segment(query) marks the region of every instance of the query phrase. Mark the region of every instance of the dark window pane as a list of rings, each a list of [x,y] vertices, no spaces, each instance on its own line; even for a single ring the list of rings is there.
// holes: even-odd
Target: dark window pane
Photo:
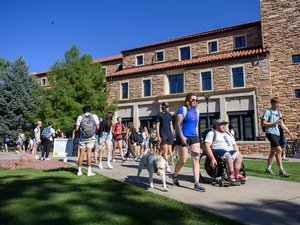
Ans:
[[[127,99],[128,97],[128,83],[123,83],[121,84],[122,90],[122,99]]]
[[[177,93],[182,93],[183,91],[183,83],[184,85],[183,78],[183,74],[180,74],[176,75],[170,75],[169,78],[169,84],[170,94]]]
[[[151,80],[144,80],[143,82],[144,92],[144,96],[151,96]]]
[[[156,61],[159,61],[157,62],[162,61],[164,60],[164,56],[163,52],[157,52],[156,55]]]
[[[292,63],[299,63],[300,61],[300,54],[296,55],[293,55],[292,58]]]
[[[137,56],[137,65],[143,65],[143,56]]]
[[[202,90],[204,91],[208,90],[212,90],[212,85],[211,72],[209,71],[207,72],[203,72],[201,73],[202,81]]]
[[[216,52],[218,51],[217,41],[212,41],[214,42],[209,42],[208,46],[209,44],[209,53]]]
[[[232,73],[233,87],[244,87],[244,78],[243,67],[238,67],[236,68],[232,68]]]
[[[181,60],[184,60],[192,58],[190,56],[190,47],[183,47],[185,48],[180,48]]]
[[[300,98],[300,89],[296,89],[295,92],[295,96],[296,98]]]
[[[246,46],[245,37],[246,36],[241,36],[239,37],[235,37],[235,48],[241,48]]]

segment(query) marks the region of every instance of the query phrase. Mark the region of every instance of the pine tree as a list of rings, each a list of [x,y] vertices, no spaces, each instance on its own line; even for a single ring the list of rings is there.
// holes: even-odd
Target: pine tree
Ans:
[[[32,93],[34,88],[34,83],[31,75],[29,77],[28,68],[24,60],[20,56],[12,63],[2,60],[0,64],[0,76],[1,80],[0,85],[0,109],[1,107],[0,116],[0,133],[5,133],[10,134],[19,129],[27,130],[31,127],[28,117],[31,115],[35,105],[32,97]]]
[[[45,91],[46,95],[38,91],[35,98],[43,96],[39,101],[39,110],[35,112],[43,122],[53,121],[54,125],[54,128],[61,128],[66,133],[70,134],[76,120],[77,116],[81,114],[83,106],[87,105],[91,106],[92,112],[100,117],[108,110],[114,110],[115,106],[113,105],[107,105],[108,91],[105,80],[105,75],[100,64],[92,64],[92,57],[88,55],[80,55],[77,46],[72,46],[70,50],[65,53],[65,60],[56,62],[51,68],[47,76],[51,86],[51,88]]]

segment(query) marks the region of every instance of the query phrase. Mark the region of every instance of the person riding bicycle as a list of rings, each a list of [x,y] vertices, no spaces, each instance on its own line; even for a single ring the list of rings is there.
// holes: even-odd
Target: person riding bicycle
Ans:
[[[227,163],[229,170],[229,182],[243,181],[247,178],[239,174],[243,157],[239,151],[238,146],[234,138],[227,130],[227,126],[228,122],[224,120],[218,119],[215,124],[215,129],[208,132],[205,138],[205,142],[206,154],[210,158],[211,162],[210,167],[214,168],[218,165],[215,157],[219,157]]]

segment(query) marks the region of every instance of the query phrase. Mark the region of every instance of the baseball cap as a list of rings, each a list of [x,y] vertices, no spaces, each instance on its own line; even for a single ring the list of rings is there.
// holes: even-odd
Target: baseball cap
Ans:
[[[162,102],[162,107],[166,107],[167,108],[171,106],[169,103],[165,102],[163,104]]]
[[[218,119],[218,121],[217,119],[215,123],[218,125],[223,124],[228,124],[230,123],[226,121],[221,119]]]

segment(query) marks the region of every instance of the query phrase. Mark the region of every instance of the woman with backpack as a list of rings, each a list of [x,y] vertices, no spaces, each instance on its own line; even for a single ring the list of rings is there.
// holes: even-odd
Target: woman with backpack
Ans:
[[[101,145],[102,146],[99,156],[99,168],[102,169],[103,169],[102,162],[102,157],[105,150],[106,150],[107,154],[107,168],[109,169],[113,169],[112,165],[110,163],[110,152],[112,144],[112,114],[110,113],[106,113],[104,120],[101,122],[99,130],[99,149]]]
[[[197,109],[197,96],[193,93],[189,93],[186,97],[184,105],[178,109],[176,119],[176,129],[180,138],[180,142],[181,148],[179,151],[179,155],[180,159],[177,163],[174,170],[174,174],[172,174],[173,184],[180,187],[179,182],[177,177],[180,170],[186,162],[189,152],[191,153],[193,165],[194,184],[194,188],[196,191],[205,192],[205,188],[199,183],[200,171],[200,166],[199,162],[200,154],[200,142],[198,133],[199,113]]]
[[[118,146],[120,153],[122,161],[122,162],[126,161],[124,160],[123,147],[123,135],[127,134],[126,133],[126,128],[124,124],[122,122],[122,118],[118,116],[117,123],[114,124],[112,128],[113,142],[113,147],[112,160],[114,163],[114,158],[117,147]]]
[[[134,124],[131,122],[129,122],[128,125],[127,133],[126,137],[129,137],[127,138],[128,146],[128,150],[125,156],[126,161],[130,154],[131,153],[135,161],[136,159],[137,161],[136,152],[135,154],[136,148],[137,132],[135,126],[134,128]]]

